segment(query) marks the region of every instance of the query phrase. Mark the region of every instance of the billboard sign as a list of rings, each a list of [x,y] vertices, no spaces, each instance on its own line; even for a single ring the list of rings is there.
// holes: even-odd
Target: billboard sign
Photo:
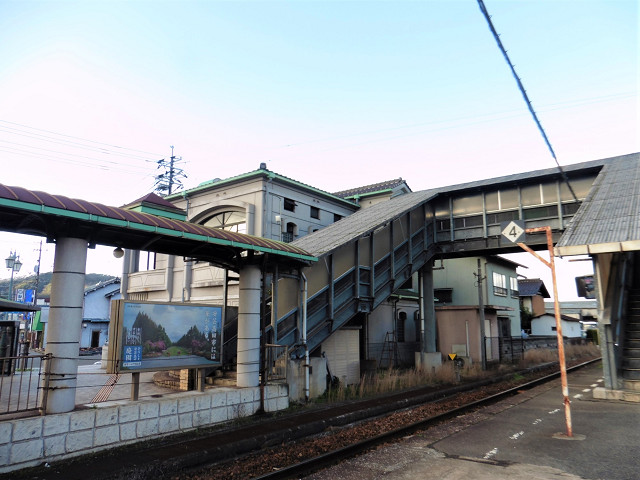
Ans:
[[[117,373],[125,371],[149,371],[212,367],[222,365],[222,307],[198,304],[158,303],[115,300],[113,304],[109,338],[109,373]]]

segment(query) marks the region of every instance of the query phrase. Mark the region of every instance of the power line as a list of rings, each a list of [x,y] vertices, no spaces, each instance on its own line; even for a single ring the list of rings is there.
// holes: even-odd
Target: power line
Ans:
[[[571,193],[575,201],[579,201],[570,184],[567,176],[557,159],[555,152],[535,112],[522,83],[515,70],[514,66],[511,62],[506,50],[501,42],[500,37],[492,23],[491,18],[484,4],[483,0],[477,0],[479,7],[485,18],[500,50],[502,53],[509,67],[528,108],[551,154],[557,165],[559,170]]]
[[[56,132],[49,130],[33,127],[15,122],[0,119],[0,123],[4,123],[8,124],[22,127],[38,131],[49,133],[60,136],[97,144],[111,147],[124,150],[128,150],[140,153],[145,153],[157,157],[161,157],[162,155],[157,153],[124,147],[118,145],[100,142],[76,136],[69,135]]]
[[[116,155],[125,158],[129,158],[142,160],[146,162],[155,162],[157,159],[151,159],[138,155],[133,155],[110,150],[104,147],[85,145],[84,144],[63,139],[58,139],[42,134],[34,133],[19,129],[0,125],[0,131],[11,135],[15,135],[29,138],[37,140],[71,147],[72,148],[78,148],[110,155]]]
[[[30,157],[35,157],[67,164],[81,166],[81,167],[98,168],[102,170],[107,170],[112,171],[117,170],[125,173],[138,174],[144,173],[140,171],[136,171],[120,167],[116,168],[89,162],[55,156],[37,152],[33,152],[13,147],[0,145],[0,151],[2,151],[14,155],[18,155]],[[150,176],[150,174],[144,174],[144,176]]]
[[[113,165],[121,165],[121,163],[115,161],[102,159],[102,160],[91,157],[66,152],[62,152],[57,150],[47,149],[42,147],[38,147],[26,144],[22,144],[17,142],[13,142],[4,140],[0,140],[3,143],[25,147],[37,150],[42,150],[46,152],[50,152],[56,154],[69,156],[74,157],[82,158],[95,161]],[[6,148],[14,148],[12,147],[3,147]],[[133,167],[136,168],[143,168],[141,167]],[[38,153],[37,151],[33,153]]]

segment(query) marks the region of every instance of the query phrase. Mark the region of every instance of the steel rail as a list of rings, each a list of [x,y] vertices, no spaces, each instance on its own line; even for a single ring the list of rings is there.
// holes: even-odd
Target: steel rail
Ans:
[[[489,405],[507,397],[515,395],[520,391],[530,389],[560,377],[561,372],[559,371],[531,381],[447,411],[375,436],[318,456],[300,462],[254,478],[253,480],[277,480],[293,478],[300,478],[304,476],[353,457],[380,444],[384,443],[436,424],[479,407]],[[571,372],[601,360],[601,358],[596,358],[566,369]],[[418,407],[417,405],[406,409]]]

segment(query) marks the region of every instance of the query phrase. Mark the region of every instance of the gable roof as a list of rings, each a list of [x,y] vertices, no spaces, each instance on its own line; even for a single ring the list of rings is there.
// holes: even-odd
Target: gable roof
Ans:
[[[129,203],[129,204],[123,206],[124,209],[130,206],[139,204],[146,203],[175,210],[177,207],[162,197],[154,193],[150,193],[146,195]]]
[[[613,158],[604,166],[594,182],[593,186],[555,248],[555,254],[560,256],[619,252],[640,250],[640,152]]]
[[[411,193],[411,190],[406,183],[406,181],[401,178],[396,178],[398,179],[389,180],[369,185],[349,189],[333,193],[333,195],[343,198],[348,198],[362,196],[391,191],[395,188],[404,184]]]
[[[267,180],[276,180],[280,182],[315,194],[343,205],[347,205],[355,210],[359,208],[357,204],[328,192],[285,176],[269,170],[266,168],[266,164],[262,163],[259,169],[235,176],[224,179],[217,178],[207,181],[201,183],[196,187],[179,192],[165,197],[168,200],[184,198],[197,193],[202,192],[216,188],[226,187],[238,182],[260,178]]]
[[[87,238],[90,243],[185,256],[209,262],[235,270],[239,267],[244,253],[269,254],[281,261],[285,260],[295,263],[317,261],[314,257],[294,245],[259,237],[214,228],[156,215],[53,194],[0,184],[0,230],[57,238],[59,236],[69,236],[70,232],[79,238]]]
[[[560,315],[561,320],[568,322],[575,322],[579,323],[580,319],[563,314]],[[531,318],[532,321],[550,317],[555,319],[555,314],[548,313],[544,313]]]
[[[485,188],[498,188],[502,185],[512,186],[514,182],[534,180],[541,178],[559,178],[560,174],[557,168],[549,168],[540,170],[454,185],[404,194],[360,210],[342,220],[296,240],[291,243],[317,257],[330,252],[348,242],[369,234],[381,226],[399,217],[410,209],[416,207],[433,199],[440,194],[449,194],[470,189],[475,190]],[[597,171],[612,161],[612,159],[601,159],[564,166],[562,170],[566,173],[577,171]]]
[[[114,278],[107,280],[86,288],[84,292],[85,297],[88,294],[103,288],[105,288],[111,285],[118,285],[121,283],[121,279],[118,277],[114,277]]]
[[[550,295],[544,283],[541,279],[518,279],[518,292],[520,297],[531,297],[536,295],[540,295],[544,298],[550,298]]]

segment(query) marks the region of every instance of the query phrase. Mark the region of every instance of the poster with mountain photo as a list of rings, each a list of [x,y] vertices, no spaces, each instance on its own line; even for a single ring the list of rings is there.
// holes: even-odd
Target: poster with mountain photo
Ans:
[[[134,302],[125,301],[121,303],[120,356],[120,370],[141,371],[190,368],[198,368],[221,365],[222,339],[222,308],[218,306],[185,304]]]

